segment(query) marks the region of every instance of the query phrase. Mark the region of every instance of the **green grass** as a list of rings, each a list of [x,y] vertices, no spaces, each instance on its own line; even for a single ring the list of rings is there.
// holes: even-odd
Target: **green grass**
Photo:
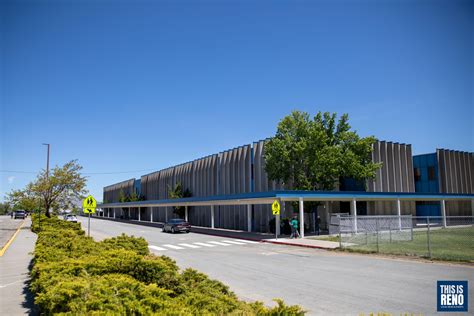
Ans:
[[[339,242],[340,240],[339,236],[331,236],[325,235],[327,236],[323,236],[311,237],[307,239],[320,240],[336,242]]]
[[[431,238],[431,259],[453,261],[474,262],[474,227],[468,227],[466,228],[452,228],[431,230],[430,234]],[[413,241],[396,241],[391,243],[386,240],[382,243],[379,243],[379,253],[401,255],[424,257],[429,257],[428,247],[427,230],[423,231],[413,231]],[[371,253],[377,252],[376,237],[369,237],[369,244],[365,245],[365,235],[357,242],[364,243],[354,246],[346,247],[345,250],[349,251]]]

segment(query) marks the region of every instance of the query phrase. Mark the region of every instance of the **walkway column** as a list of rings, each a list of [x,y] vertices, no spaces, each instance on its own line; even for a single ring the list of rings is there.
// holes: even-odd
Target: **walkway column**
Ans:
[[[215,228],[214,217],[214,205],[211,205],[211,228]]]
[[[304,238],[304,202],[302,197],[300,197],[299,200],[299,209],[300,227],[300,234],[301,238]]]
[[[138,210],[138,221],[141,221],[141,207],[139,207]]]
[[[150,207],[150,222],[153,222],[153,209],[154,208]]]
[[[353,198],[350,204],[350,210],[351,214],[353,217],[353,230],[356,234],[358,230],[357,227],[357,207],[356,200]]]
[[[440,201],[441,208],[441,212],[443,220],[443,227],[445,228],[447,227],[446,216],[446,204],[444,199]]]
[[[247,231],[250,232],[252,231],[252,206],[253,205],[249,204],[247,206]]]
[[[185,206],[185,220],[187,223],[188,219],[188,206]]]
[[[115,220],[116,216],[116,212],[114,207],[113,209],[113,217]]]
[[[331,201],[325,201],[325,205],[324,212],[326,225],[325,229],[329,230],[330,222],[331,219],[330,218],[332,211],[330,208],[331,208]]]
[[[398,198],[396,202],[397,206],[397,210],[398,222],[399,230],[403,229],[402,228],[401,215],[401,202],[399,198]]]

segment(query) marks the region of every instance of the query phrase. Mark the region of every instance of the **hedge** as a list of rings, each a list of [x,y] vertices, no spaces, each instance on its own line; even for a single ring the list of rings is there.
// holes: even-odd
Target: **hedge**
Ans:
[[[225,285],[218,281],[209,279],[206,275],[192,269],[181,271],[173,260],[168,257],[150,254],[147,243],[144,239],[123,235],[98,242],[85,235],[80,224],[67,222],[55,217],[49,218],[42,216],[40,230],[36,214],[33,218],[32,230],[39,233],[35,248],[31,275],[32,279],[30,287],[35,296],[35,301],[43,315],[59,314],[78,315],[148,315],[152,314],[181,315],[303,315],[304,311],[298,306],[287,306],[280,300],[276,300],[277,306],[270,308],[265,306],[260,302],[249,303],[242,301]]]

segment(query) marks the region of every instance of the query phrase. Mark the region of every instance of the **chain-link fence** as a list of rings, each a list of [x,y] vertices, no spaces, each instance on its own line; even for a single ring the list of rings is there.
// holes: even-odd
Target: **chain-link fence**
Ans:
[[[360,216],[355,217],[338,213],[331,218],[331,224],[333,232],[337,229],[341,248],[353,251],[409,255],[436,259],[462,261],[474,261],[474,216],[460,216],[436,217],[394,216]]]

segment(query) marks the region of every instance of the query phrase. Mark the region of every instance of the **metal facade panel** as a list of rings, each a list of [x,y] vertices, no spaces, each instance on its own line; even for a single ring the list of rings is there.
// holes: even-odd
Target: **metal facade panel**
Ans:
[[[380,144],[381,160],[378,162],[382,162],[381,173],[381,190],[380,192],[386,191],[388,190],[388,186],[387,179],[388,179],[387,174],[387,167],[388,169],[387,162],[387,144],[385,141],[381,141]]]
[[[444,154],[441,150],[437,149],[436,153],[438,165],[438,172],[439,170],[438,179],[438,184],[439,192],[446,192],[446,186],[445,188],[446,183],[445,160]]]
[[[373,158],[373,162],[382,162],[382,167],[376,173],[374,184],[367,186],[369,192],[415,192],[415,188],[411,147],[409,144],[402,144],[383,141],[377,141],[374,145]],[[395,210],[393,203],[389,202],[374,202],[367,205],[368,214],[392,214]],[[403,211],[409,212],[414,211],[414,206],[407,202]]]
[[[382,166],[376,173],[375,183],[373,187],[375,190],[367,190],[370,192],[414,192],[414,184],[413,163],[411,153],[411,145],[394,143],[382,141],[377,141],[374,145],[374,162],[377,163],[382,162]]]
[[[460,194],[465,193],[473,193],[474,184],[473,183],[473,179],[474,153],[465,152],[441,149],[437,149],[438,166],[440,182],[440,193],[456,193]]]
[[[119,202],[119,197],[122,190],[123,194],[128,195],[132,194],[134,190],[134,187],[135,179],[130,179],[125,181],[124,181],[105,187],[104,188],[104,192],[103,196],[104,200],[110,203],[115,202]]]
[[[467,178],[466,176],[467,189],[468,187],[467,192],[470,193],[474,193],[474,174],[473,176],[474,169],[471,169],[471,162],[474,162],[474,157],[473,159],[474,154],[466,153],[464,156],[466,168],[466,172]]]
[[[456,157],[455,162],[456,160],[457,181],[457,186],[459,194],[460,193],[465,193],[465,186],[463,182],[463,173],[464,171],[462,167],[461,161],[462,153],[460,152],[455,152]]]
[[[262,192],[272,190],[274,189],[275,185],[273,182],[268,180],[268,176],[265,170],[264,148],[266,140],[262,140],[253,144],[253,156],[254,160],[253,164],[254,168],[254,192]],[[260,232],[269,232],[269,222],[272,217],[271,212],[271,207],[264,205],[255,205],[253,209],[254,216],[253,217],[253,222],[254,230]]]
[[[459,156],[460,163],[461,177],[461,187],[463,191],[462,193],[469,193],[470,189],[470,185],[467,180],[468,176],[468,171],[466,163],[466,159],[467,153],[465,153],[461,152]]]
[[[394,143],[393,146],[393,159],[394,169],[394,182],[395,192],[402,192],[401,174],[400,157],[400,146],[398,143]]]
[[[400,164],[401,188],[402,192],[409,192],[409,185],[408,174],[409,176],[408,167],[408,160],[406,154],[406,146],[402,145],[400,145],[400,152],[399,150],[400,156]]]
[[[415,192],[415,186],[414,173],[413,162],[412,149],[410,144],[406,145],[407,168],[408,170],[408,182],[409,184],[407,193],[408,192]]]
[[[393,143],[388,141],[387,146],[387,158],[386,156],[387,166],[386,173],[387,177],[387,181],[388,185],[387,190],[388,192],[392,192],[396,191],[395,188],[395,179],[394,164],[393,147]]]

